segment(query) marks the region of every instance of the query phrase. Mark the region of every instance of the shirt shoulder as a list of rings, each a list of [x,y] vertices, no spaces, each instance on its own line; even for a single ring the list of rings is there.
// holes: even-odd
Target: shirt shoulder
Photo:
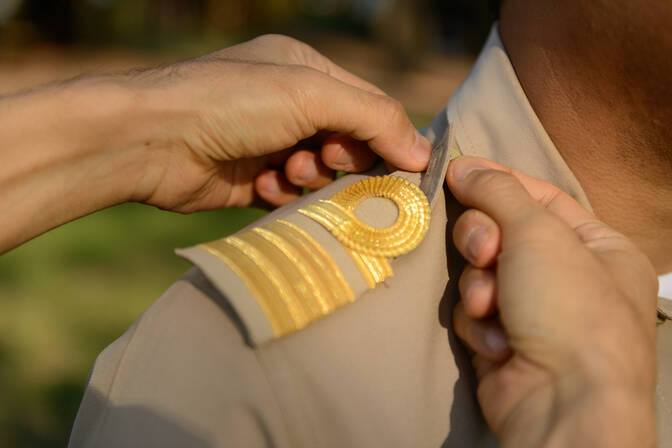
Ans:
[[[267,435],[272,433],[275,446],[292,446],[286,439],[287,434],[279,407],[254,350],[245,343],[245,329],[228,303],[197,269],[192,269],[166,291],[133,325],[129,330],[100,354],[93,368],[73,429],[69,447],[99,446],[267,446]]]
[[[376,288],[394,275],[393,264],[421,244],[430,226],[431,212],[426,198],[418,186],[420,174],[398,172],[391,175],[352,175],[343,177],[331,185],[271,214],[238,233],[221,239],[178,250],[178,254],[188,259],[201,269],[219,291],[227,297],[244,325],[252,345],[267,343],[297,331],[353,302],[366,292]]]
[[[337,201],[321,205],[345,207],[337,195],[376,181],[380,174],[343,176],[331,185],[267,216],[233,236],[247,245],[247,263],[256,263],[254,254],[270,255],[270,264],[251,266],[262,276],[270,269],[285,277],[284,288],[294,288],[294,296],[313,297],[313,303],[298,302],[304,313],[313,310],[315,318],[282,334],[275,333],[272,319],[259,301],[255,283],[243,277],[249,270],[237,254],[231,263],[222,242],[189,248],[179,253],[193,261],[198,268],[172,286],[137,322],[132,338],[126,338],[125,347],[107,350],[96,363],[72,439],[78,440],[98,430],[98,440],[144,440],[164,428],[179,427],[211,443],[238,437],[241,443],[214,443],[229,446],[254,446],[263,437],[277,446],[393,446],[440,445],[449,439],[458,446],[494,446],[494,440],[481,415],[474,395],[469,360],[452,333],[451,312],[458,294],[450,273],[460,273],[462,261],[448,244],[452,223],[462,210],[456,201],[441,194],[434,205],[428,225],[412,250],[367,256],[358,255],[326,225],[299,211],[321,201]],[[374,196],[363,200],[355,218],[384,228],[399,219],[399,205],[391,199]],[[417,193],[418,175],[394,173],[379,185]],[[96,392],[105,401],[104,411],[91,420],[102,422],[102,431],[84,422]],[[127,421],[134,407],[150,410],[158,419],[142,418],[135,423]],[[277,289],[264,297],[282,304],[285,315],[293,316]],[[336,219],[342,211],[328,209],[321,219]],[[103,379],[114,370],[112,388]],[[267,275],[260,280],[274,286]],[[142,423],[156,430],[142,430]]]

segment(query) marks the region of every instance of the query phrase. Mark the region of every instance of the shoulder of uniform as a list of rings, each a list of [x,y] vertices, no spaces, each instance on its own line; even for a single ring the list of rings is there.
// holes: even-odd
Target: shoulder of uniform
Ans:
[[[426,197],[418,187],[420,175],[416,173],[396,172],[390,175],[347,175],[323,189],[303,197],[291,205],[281,208],[234,235],[175,251],[194,263],[229,301],[245,325],[251,342],[256,346],[300,330],[355,300],[364,292],[375,287],[394,274],[392,260],[409,252],[421,243],[429,227],[430,211]]]

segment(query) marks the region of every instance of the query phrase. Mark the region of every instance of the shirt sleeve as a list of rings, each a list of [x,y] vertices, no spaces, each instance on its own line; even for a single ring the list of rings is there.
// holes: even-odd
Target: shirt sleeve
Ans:
[[[254,350],[247,344],[245,331],[227,301],[214,289],[197,269],[192,269],[161,296],[134,324],[126,333],[100,354],[91,373],[70,440],[69,447],[155,447],[185,446],[196,447],[221,446],[290,446],[282,414]]]

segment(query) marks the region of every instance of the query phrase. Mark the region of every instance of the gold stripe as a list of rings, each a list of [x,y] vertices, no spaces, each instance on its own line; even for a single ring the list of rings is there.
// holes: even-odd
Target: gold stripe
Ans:
[[[295,319],[295,329],[303,328],[311,321],[321,315],[319,306],[315,301],[309,300],[313,293],[308,282],[296,268],[295,264],[272,243],[268,241],[253,230],[236,235],[239,239],[245,242],[260,255],[257,262],[270,278],[276,277],[276,283],[282,296],[286,298],[285,305]]]
[[[370,264],[364,262],[362,254],[359,253],[348,248],[346,250],[350,256],[360,272],[364,278],[367,285],[370,289],[374,288],[377,285],[379,276],[377,272],[371,268]]]
[[[392,276],[393,272],[387,257],[394,257],[409,252],[421,242],[429,227],[430,214],[429,205],[423,192],[415,185],[404,179],[392,176],[379,176],[365,179],[348,186],[328,200],[319,200],[298,211],[322,225],[343,244],[363,276],[368,286],[372,288]],[[398,216],[394,224],[385,228],[375,228],[360,221],[354,214],[357,206],[365,200],[374,197],[382,197],[392,200],[398,208]]]
[[[300,292],[297,296],[300,301],[296,306],[311,310],[311,317],[324,315],[336,307],[331,293],[312,264],[310,258],[303,255],[299,249],[290,244],[282,237],[267,228],[261,227],[252,229],[252,232],[256,233],[272,244],[285,256],[289,263],[281,259],[276,260],[276,265],[284,272],[286,277],[296,281],[295,285]]]
[[[246,232],[207,244],[223,253],[232,254],[232,248],[244,255],[247,260],[237,256],[233,261],[239,263],[238,270],[251,270],[246,282],[251,291],[255,291],[257,285],[264,285],[267,281],[271,287],[264,287],[256,296],[260,305],[271,322],[275,321],[279,323],[275,333],[276,337],[282,336],[306,325],[308,318],[304,310],[295,306],[298,302],[295,291],[291,284],[278,269],[272,261],[253,244],[249,243],[245,237],[250,232]]]
[[[354,294],[340,269],[323,247],[301,228],[287,221],[278,220],[231,237],[198,246],[226,263],[253,294],[269,321],[276,338],[302,328],[317,319],[354,300]],[[363,276],[370,289],[394,275],[388,258],[406,253],[418,245],[429,227],[429,207],[425,196],[416,186],[401,178],[383,176],[365,179],[349,186],[328,200],[320,200],[298,211],[319,223],[328,230],[341,242]],[[364,199],[382,197],[392,200],[398,208],[398,218],[392,226],[380,229],[361,222],[354,214],[355,209]]]
[[[393,275],[393,272],[388,260],[382,257],[375,257],[363,254],[348,248],[345,248],[362,274],[369,288],[373,288],[377,285]]]
[[[315,264],[318,272],[322,276],[324,281],[332,292],[337,305],[339,306],[354,300],[354,295],[344,275],[338,265],[333,260],[329,254],[315,239],[304,230],[293,223],[280,219],[268,224],[267,227],[291,242],[302,250],[305,256]]]
[[[198,246],[225,262],[251,291],[268,319],[277,338],[302,328],[314,320],[330,313],[337,308],[354,300],[354,295],[341,270],[328,254],[307,232],[295,225],[286,221],[278,220],[261,227],[227,238]]]
[[[352,219],[339,205],[325,201],[318,201],[317,203],[309,204],[306,208],[299,210],[299,212],[321,224],[334,235],[338,233],[341,226]],[[387,278],[384,272],[391,271],[388,261],[382,257],[371,256],[346,246],[344,247],[364,278],[369,288],[373,288]]]
[[[360,251],[373,255],[392,257],[407,253],[418,245],[422,240],[428,228],[430,215],[429,205],[423,192],[416,186],[405,179],[394,176],[378,176],[364,179],[345,188],[331,198],[331,202],[341,206],[354,217],[354,213],[357,206],[367,199],[377,197],[387,198],[396,205],[398,212],[397,221],[392,225],[385,228],[376,228],[365,224],[355,217],[353,224],[354,228],[346,231],[345,244]]]
[[[376,257],[365,255],[362,257],[368,265],[378,273],[377,284],[382,282],[393,275],[393,271],[389,262],[387,258],[381,257]]]
[[[227,243],[226,238],[198,246],[223,261],[246,286],[250,290],[270,322],[273,332],[277,336],[286,333],[296,326],[292,318],[281,302],[263,299],[276,294],[276,288],[256,263],[244,253]]]
[[[365,179],[349,186],[337,194],[330,200],[319,200],[298,211],[326,227],[344,246],[365,254],[380,257],[395,257],[409,252],[421,242],[428,229],[430,216],[429,205],[424,194],[419,188],[404,179],[390,176],[381,176]],[[382,197],[392,200],[398,208],[398,216],[395,223],[385,228],[376,228],[360,221],[354,214],[355,209],[363,200],[374,197]]]

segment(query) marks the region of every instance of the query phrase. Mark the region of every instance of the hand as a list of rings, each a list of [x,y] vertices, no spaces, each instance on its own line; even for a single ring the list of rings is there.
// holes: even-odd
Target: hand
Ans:
[[[185,213],[222,207],[250,205],[257,197],[273,205],[282,205],[297,197],[303,187],[317,189],[332,181],[334,170],[359,171],[372,167],[378,155],[399,168],[418,171],[426,167],[431,150],[429,142],[415,130],[399,102],[329,61],[307,45],[283,36],[266,36],[194,60],[130,74],[83,78],[0,99],[0,215],[8,217],[0,228],[0,254],[57,225],[114,204],[135,201]]]
[[[395,166],[416,171],[425,169],[431,150],[430,143],[415,130],[400,104],[375,87],[340,68],[307,45],[287,37],[270,35],[187,62],[140,74],[132,85],[158,104],[158,108],[178,115],[167,138],[163,136],[135,198],[163,208],[185,212],[220,207],[249,205],[257,194],[272,205],[282,205],[298,197],[302,187],[314,189],[323,187],[333,179],[334,170],[359,171],[371,168],[378,154]]]
[[[558,188],[483,159],[464,157],[451,162],[447,175],[448,185],[458,201],[470,208],[456,221],[453,237],[456,246],[469,262],[458,283],[462,298],[454,312],[455,331],[473,354],[472,360],[478,380],[478,397],[486,420],[504,447],[561,446],[654,446],[655,324],[656,276],[651,263],[631,241],[601,222]]]

